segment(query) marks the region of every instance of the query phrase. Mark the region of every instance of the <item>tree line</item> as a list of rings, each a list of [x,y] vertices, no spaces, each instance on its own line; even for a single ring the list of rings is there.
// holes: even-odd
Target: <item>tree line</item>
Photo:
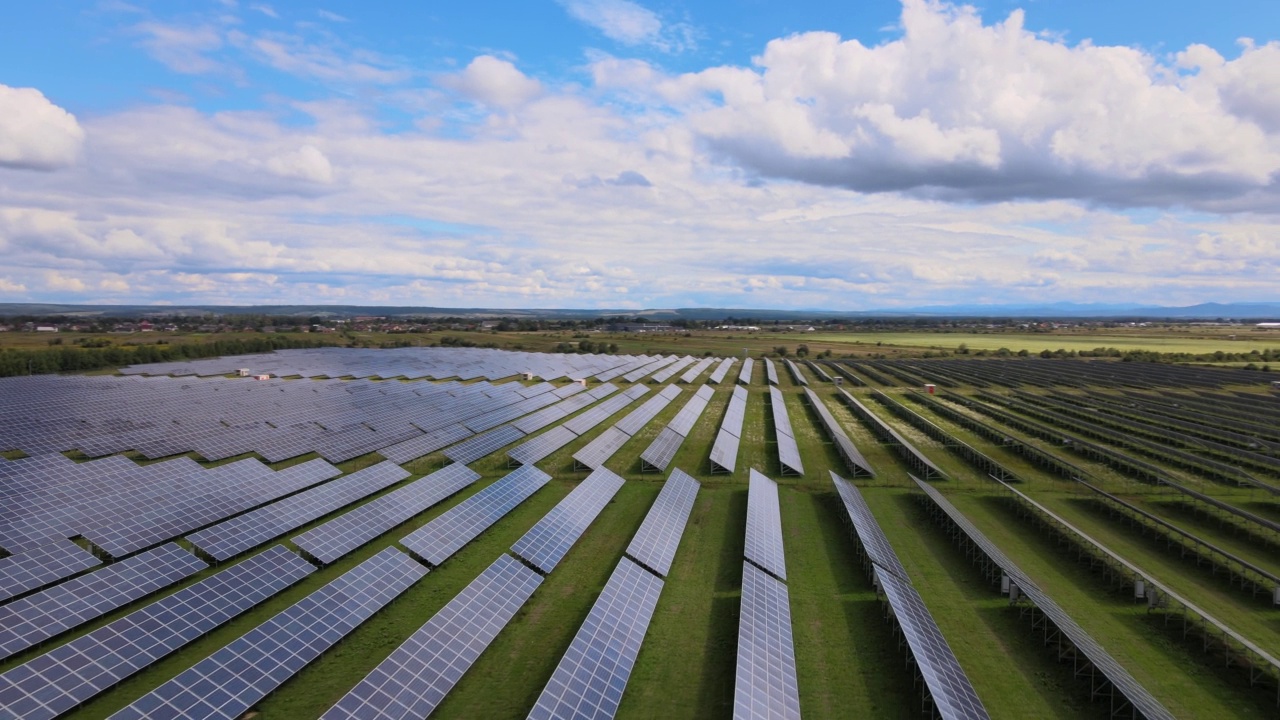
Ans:
[[[166,345],[145,344],[101,347],[52,346],[46,349],[19,349],[13,348],[0,350],[0,377],[65,372],[78,372],[117,367],[133,364],[187,360],[221,356],[260,353],[284,349],[314,348],[337,345],[333,340],[279,336],[271,336],[261,338],[212,340],[207,342]]]

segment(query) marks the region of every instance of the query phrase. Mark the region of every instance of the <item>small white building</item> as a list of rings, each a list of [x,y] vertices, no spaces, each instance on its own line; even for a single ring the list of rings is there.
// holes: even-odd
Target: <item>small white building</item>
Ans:
[[[254,379],[260,381],[265,381],[271,379],[271,374],[259,374],[254,376]]]
[[[250,369],[246,368],[241,368],[237,370],[237,375],[240,377],[246,377],[250,376]]]
[[[54,326],[37,326],[35,329],[36,332],[58,332],[58,328]]]

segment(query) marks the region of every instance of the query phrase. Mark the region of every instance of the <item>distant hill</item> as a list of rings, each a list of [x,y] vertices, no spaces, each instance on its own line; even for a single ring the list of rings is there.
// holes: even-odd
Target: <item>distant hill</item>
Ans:
[[[752,309],[732,308],[684,308],[633,310],[615,309],[517,309],[334,305],[159,306],[153,305],[83,305],[40,303],[0,303],[0,317],[22,315],[84,317],[105,316],[131,318],[153,315],[188,316],[253,314],[277,316],[340,318],[371,316],[394,318],[420,317],[429,318],[454,317],[477,319],[500,318],[590,319],[600,317],[642,317],[659,323],[681,319],[714,321],[732,317],[771,321],[796,321],[847,318],[926,318],[935,317],[1077,319],[1083,318],[1212,320],[1217,319],[1256,320],[1280,320],[1280,302],[1263,303],[1207,303],[1183,307],[1146,306],[1129,304],[1093,304],[1061,303],[1030,305],[952,305],[858,311]]]

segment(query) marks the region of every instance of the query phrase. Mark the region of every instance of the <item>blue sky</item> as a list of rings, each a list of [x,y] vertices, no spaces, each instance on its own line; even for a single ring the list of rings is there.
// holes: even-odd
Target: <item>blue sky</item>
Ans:
[[[992,0],[970,5],[930,0],[872,0],[855,4],[599,0],[451,3],[52,0],[5,7],[0,70],[0,301],[160,303],[317,303],[521,307],[657,307],[697,305],[853,309],[977,302],[1138,302],[1159,304],[1280,299],[1280,7],[1261,1]]]

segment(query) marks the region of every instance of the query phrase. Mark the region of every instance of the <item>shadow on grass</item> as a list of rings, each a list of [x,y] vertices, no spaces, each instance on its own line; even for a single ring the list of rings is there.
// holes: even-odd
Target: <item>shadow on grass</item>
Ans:
[[[728,521],[725,526],[723,534],[719,539],[720,551],[716,560],[714,594],[708,619],[706,656],[714,660],[704,664],[698,695],[699,709],[693,715],[697,717],[727,716],[732,712],[736,672],[736,653],[748,494],[745,489],[730,491]]]
[[[1203,530],[1220,533],[1241,539],[1259,547],[1264,547],[1280,553],[1280,541],[1244,526],[1201,512],[1193,505],[1177,500],[1149,501],[1150,506],[1166,516]]]
[[[1166,557],[1171,562],[1176,562],[1187,571],[1218,585],[1225,585],[1226,589],[1239,595],[1242,603],[1263,608],[1272,607],[1270,594],[1247,592],[1230,580],[1230,575],[1222,572],[1215,572],[1217,561],[1210,559],[1198,559],[1197,553],[1181,553],[1177,546],[1170,546],[1159,535],[1143,532],[1142,528],[1130,522],[1124,517],[1113,513],[1101,502],[1092,498],[1072,498],[1065,501],[1080,511],[1100,521],[1109,523],[1135,543],[1155,555]]]

